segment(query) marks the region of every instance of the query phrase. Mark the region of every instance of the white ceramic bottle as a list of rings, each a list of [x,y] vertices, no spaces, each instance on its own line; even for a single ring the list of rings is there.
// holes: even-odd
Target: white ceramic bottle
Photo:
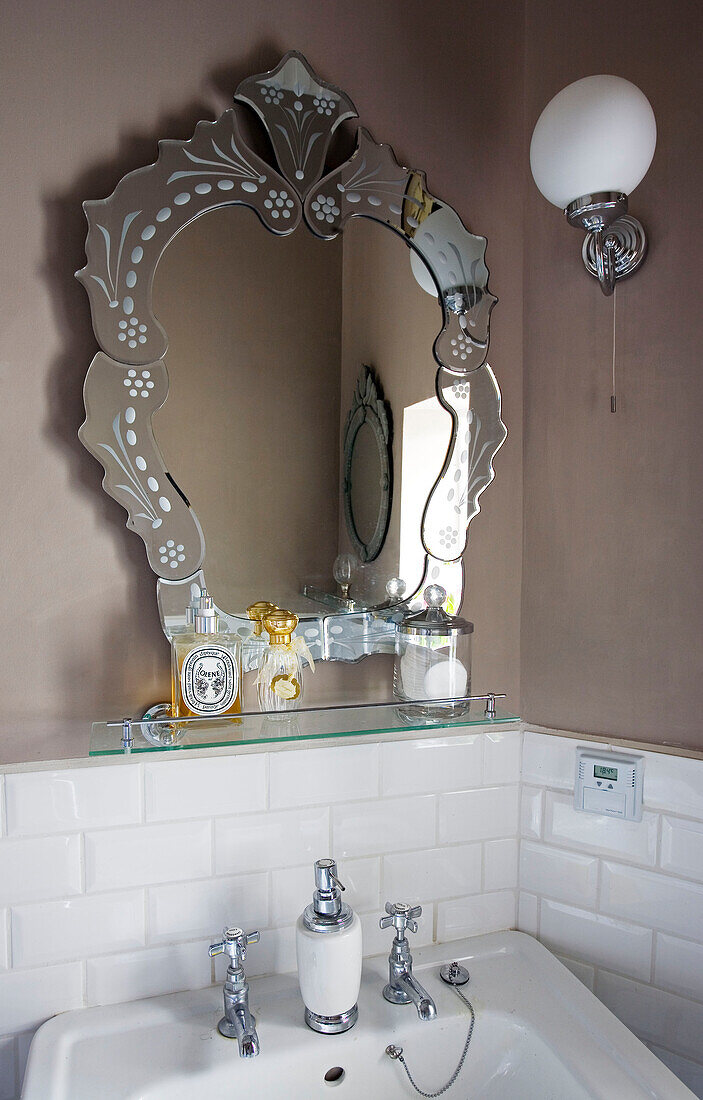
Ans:
[[[361,921],[349,905],[341,901],[340,892],[345,889],[337,877],[337,866],[334,860],[327,858],[316,861],[314,868],[316,886],[312,903],[306,907],[296,925],[296,946],[299,982],[305,1009],[305,1022],[315,1031],[332,1034],[349,1030],[358,1018],[357,1002],[361,979],[362,951]]]

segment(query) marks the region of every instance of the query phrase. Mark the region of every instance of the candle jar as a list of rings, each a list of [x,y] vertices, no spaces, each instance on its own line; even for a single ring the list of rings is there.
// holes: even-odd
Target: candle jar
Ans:
[[[462,618],[448,614],[443,608],[447,593],[440,585],[429,585],[423,594],[427,606],[424,611],[403,617],[397,628],[394,673],[394,697],[400,704],[398,711],[401,717],[408,720],[431,723],[446,718],[455,718],[467,713],[470,705],[465,698],[471,694],[471,639],[473,624]]]

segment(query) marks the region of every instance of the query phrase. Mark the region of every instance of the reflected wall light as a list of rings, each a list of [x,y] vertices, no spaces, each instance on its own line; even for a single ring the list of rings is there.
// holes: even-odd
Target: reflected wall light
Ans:
[[[530,151],[531,170],[537,187],[550,202],[563,209],[570,224],[586,231],[582,254],[586,269],[598,279],[604,295],[612,294],[616,280],[631,275],[645,259],[647,240],[642,224],[628,214],[628,197],[645,176],[653,156],[656,143],[656,121],[650,104],[645,95],[631,82],[613,75],[596,75],[579,80],[567,86],[550,101],[539,117],[532,136]]]

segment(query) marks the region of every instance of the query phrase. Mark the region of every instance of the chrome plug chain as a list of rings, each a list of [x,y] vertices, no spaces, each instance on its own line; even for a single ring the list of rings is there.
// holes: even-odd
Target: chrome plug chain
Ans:
[[[471,1003],[464,995],[455,983],[449,981],[457,994],[470,1011],[471,1018],[467,1036],[459,1062],[454,1072],[446,1084],[436,1091],[432,1092],[423,1091],[416,1083],[405,1060],[402,1047],[397,1047],[391,1043],[384,1052],[391,1058],[400,1062],[406,1073],[409,1081],[414,1090],[421,1096],[431,1100],[442,1095],[455,1083],[461,1071],[468,1052],[475,1024],[475,1012]]]

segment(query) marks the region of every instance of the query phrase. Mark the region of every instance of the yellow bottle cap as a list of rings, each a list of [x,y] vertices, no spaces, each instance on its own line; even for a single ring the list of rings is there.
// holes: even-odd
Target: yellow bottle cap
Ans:
[[[258,601],[247,607],[247,616],[255,623],[253,633],[257,637],[262,635],[263,621],[269,613],[276,609],[276,605],[267,601]]]
[[[298,617],[293,613],[284,609],[275,609],[264,617],[263,625],[269,634],[271,644],[290,644],[292,634],[298,624]]]

